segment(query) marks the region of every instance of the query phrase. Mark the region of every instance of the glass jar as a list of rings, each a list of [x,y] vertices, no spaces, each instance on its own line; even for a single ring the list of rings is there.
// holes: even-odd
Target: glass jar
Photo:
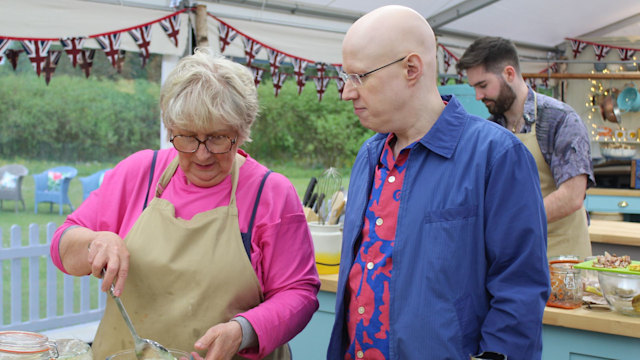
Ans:
[[[581,273],[580,269],[575,269],[573,266],[581,261],[578,260],[555,260],[550,263],[549,267],[551,287],[551,293],[546,305],[549,306],[570,309],[579,308],[582,304],[582,291],[583,285],[581,279]]]
[[[319,274],[337,274],[339,269],[342,241],[341,225],[335,224],[324,224],[308,223],[313,242],[317,269]]]
[[[0,331],[0,359],[5,360],[50,360],[58,358],[58,352],[55,342],[50,341],[48,337],[37,333],[20,331]]]

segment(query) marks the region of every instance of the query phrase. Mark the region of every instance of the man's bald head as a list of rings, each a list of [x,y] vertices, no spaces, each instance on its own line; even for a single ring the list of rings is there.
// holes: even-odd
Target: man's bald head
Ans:
[[[435,75],[436,44],[434,33],[424,17],[417,12],[405,6],[391,5],[378,8],[368,13],[356,21],[346,33],[343,43],[343,58],[356,59],[377,59],[382,62],[413,53],[419,54],[427,64],[426,73]]]

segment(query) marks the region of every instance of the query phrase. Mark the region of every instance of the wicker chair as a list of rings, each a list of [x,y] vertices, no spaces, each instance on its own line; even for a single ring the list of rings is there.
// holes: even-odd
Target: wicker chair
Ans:
[[[108,169],[104,169],[96,172],[86,177],[80,177],[79,179],[82,185],[83,195],[83,202],[89,196],[92,191],[96,190],[100,186],[103,175]]]
[[[12,164],[0,167],[0,208],[2,208],[3,202],[5,200],[9,200],[14,201],[14,208],[17,213],[18,209],[18,202],[22,203],[23,210],[27,209],[26,208],[22,195],[22,190],[21,190],[23,178],[24,176],[28,175],[28,169],[22,165],[16,164]]]
[[[74,208],[69,199],[68,194],[70,181],[77,175],[77,169],[66,166],[61,166],[46,170],[41,173],[34,175],[35,185],[35,213],[38,214],[38,204],[41,202],[50,202],[50,213],[52,210],[54,202],[59,205],[59,214],[63,215],[63,205],[68,204],[72,212]],[[55,186],[51,186],[53,181],[55,181]],[[51,180],[52,176],[56,177]]]

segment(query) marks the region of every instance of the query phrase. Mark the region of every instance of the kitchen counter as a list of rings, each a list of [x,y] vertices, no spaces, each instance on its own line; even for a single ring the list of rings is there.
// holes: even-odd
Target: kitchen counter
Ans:
[[[633,246],[640,246],[640,223],[620,221],[602,220],[591,220],[589,227],[589,233],[591,242],[614,244]]]
[[[551,307],[546,307],[543,319],[543,324],[566,327],[589,331],[640,338],[640,317],[634,317],[622,315],[602,307],[570,309],[566,309]],[[338,274],[331,274],[329,275],[320,275],[321,283],[321,291],[336,292],[337,288]]]
[[[640,349],[640,317],[632,317],[618,314],[603,307],[568,309],[546,307],[543,319],[543,360],[565,360],[576,359],[575,355],[580,354],[586,359],[604,359],[637,360]],[[335,294],[337,287],[338,274],[320,275],[321,283],[321,290],[318,295],[320,306],[307,327],[297,336],[290,343],[295,358],[316,359],[326,359],[326,352],[335,314]]]
[[[590,237],[592,250],[592,254],[597,255],[601,255],[608,251],[610,254],[625,255],[629,255],[632,260],[640,260],[640,223],[623,221],[599,220],[592,220],[588,230]]]

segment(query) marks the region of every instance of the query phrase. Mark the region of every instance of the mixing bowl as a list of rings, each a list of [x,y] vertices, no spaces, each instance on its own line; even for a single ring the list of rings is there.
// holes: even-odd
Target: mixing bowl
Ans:
[[[640,274],[627,274],[612,272],[598,271],[599,284],[605,298],[611,309],[626,315],[635,316],[640,316]]]

